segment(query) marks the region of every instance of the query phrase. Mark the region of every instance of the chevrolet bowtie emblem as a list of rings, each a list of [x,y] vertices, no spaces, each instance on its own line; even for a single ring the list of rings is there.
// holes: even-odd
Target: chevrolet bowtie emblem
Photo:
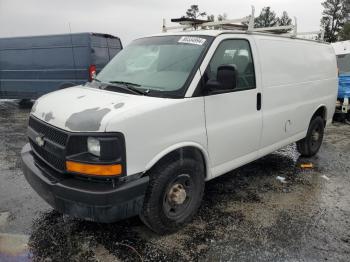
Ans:
[[[44,140],[44,136],[37,136],[35,139],[37,144],[39,144],[37,145],[41,147],[44,146],[45,142]]]

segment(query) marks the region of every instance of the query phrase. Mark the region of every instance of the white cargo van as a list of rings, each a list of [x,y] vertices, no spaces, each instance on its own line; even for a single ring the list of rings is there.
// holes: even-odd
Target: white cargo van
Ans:
[[[48,94],[37,100],[31,112],[28,130],[29,143],[22,150],[23,171],[28,182],[55,209],[70,216],[101,222],[112,222],[139,214],[145,224],[158,233],[173,232],[192,219],[201,203],[205,182],[266,155],[295,141],[302,156],[309,157],[315,155],[321,146],[325,126],[331,122],[337,93],[337,71],[336,58],[331,46],[320,42],[297,39],[293,37],[238,30],[197,30],[151,36],[136,40],[119,53],[101,72],[93,82]]]

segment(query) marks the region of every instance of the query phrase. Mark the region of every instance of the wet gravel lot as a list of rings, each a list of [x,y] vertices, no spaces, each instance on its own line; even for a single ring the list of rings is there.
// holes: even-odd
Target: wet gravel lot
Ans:
[[[73,219],[53,211],[30,187],[25,180],[20,169],[19,155],[21,148],[26,142],[26,125],[30,109],[19,109],[15,101],[0,101],[0,261],[203,261],[350,261],[350,125],[336,123],[328,128],[324,143],[318,155],[311,159],[300,158],[293,144],[283,149],[207,183],[204,201],[194,221],[184,229],[175,234],[166,236],[157,236],[145,227],[137,217],[114,224],[100,224]],[[313,163],[313,168],[302,168],[301,164]],[[285,184],[278,180],[277,176],[285,178]]]

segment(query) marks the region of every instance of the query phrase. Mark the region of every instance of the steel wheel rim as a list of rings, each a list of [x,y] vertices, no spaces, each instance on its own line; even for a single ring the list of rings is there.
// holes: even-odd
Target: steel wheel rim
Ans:
[[[322,132],[320,127],[319,126],[315,127],[312,131],[311,136],[311,148],[314,150],[318,150],[316,149],[320,146],[320,142],[322,138]]]
[[[165,216],[171,219],[176,219],[180,218],[188,211],[189,207],[193,200],[194,189],[195,191],[193,180],[189,174],[181,174],[174,179],[169,185],[166,190],[164,194],[163,201],[163,209]]]

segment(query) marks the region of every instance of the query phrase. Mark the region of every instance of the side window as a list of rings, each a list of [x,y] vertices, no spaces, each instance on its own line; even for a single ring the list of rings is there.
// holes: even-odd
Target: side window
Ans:
[[[249,43],[247,40],[235,40],[226,40],[222,41],[216,50],[206,70],[206,81],[212,79],[217,80],[217,71],[220,65],[234,65],[237,70],[237,74],[238,78],[237,83],[235,90],[239,91],[242,90],[252,89],[256,88],[255,72],[253,60]]]

